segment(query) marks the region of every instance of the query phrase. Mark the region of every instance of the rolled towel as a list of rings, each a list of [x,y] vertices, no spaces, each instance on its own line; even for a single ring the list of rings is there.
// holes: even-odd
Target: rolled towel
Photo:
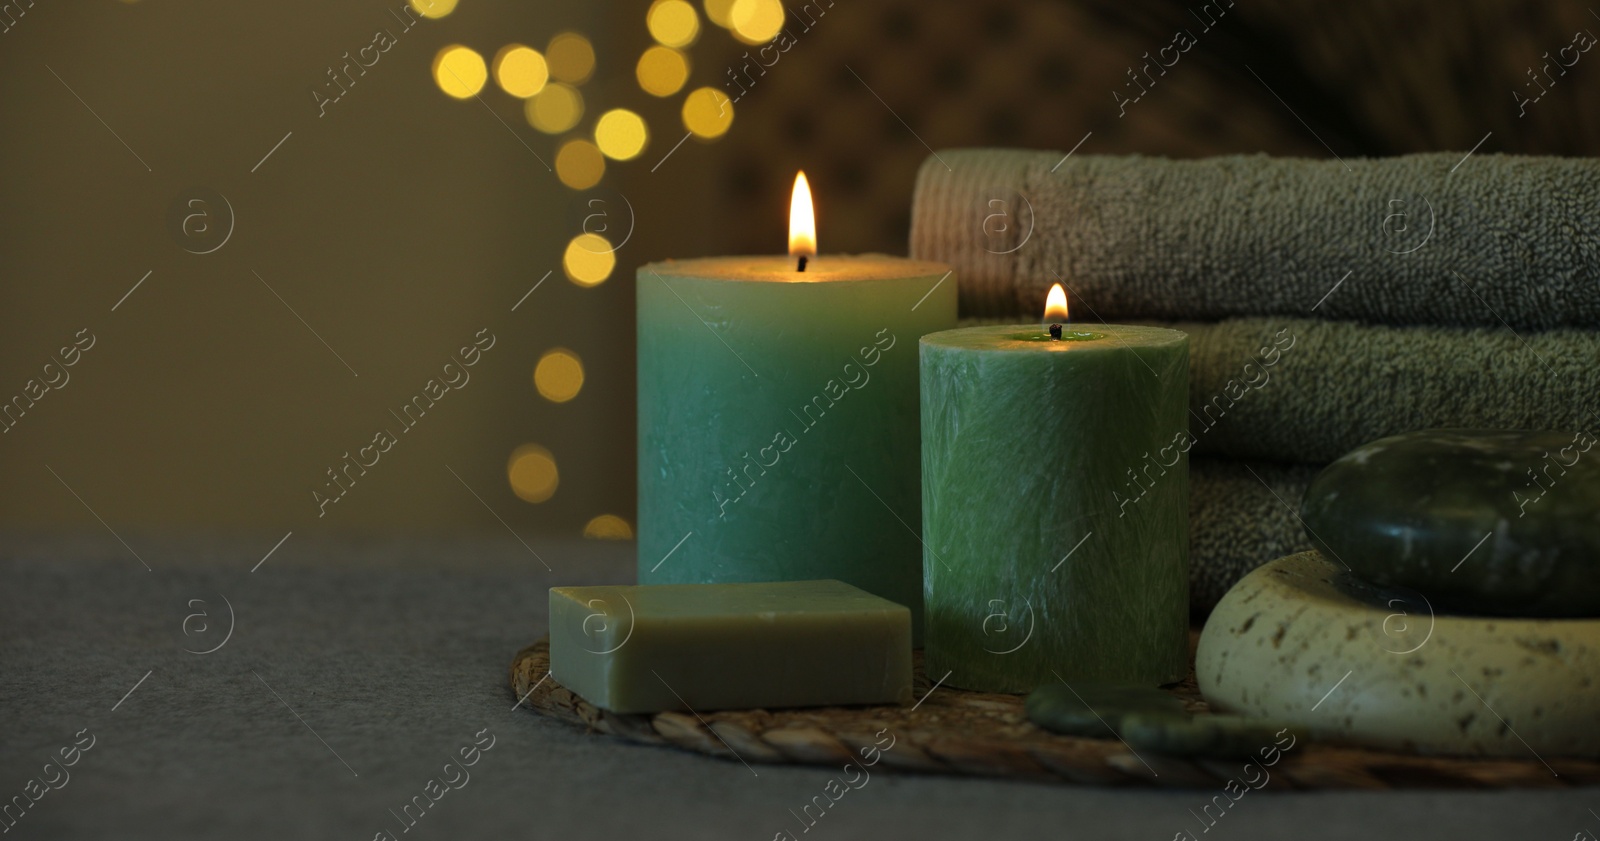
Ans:
[[[1518,334],[1504,328],[1396,327],[1308,319],[1261,317],[1209,323],[1135,320],[1184,331],[1190,336],[1190,427],[1193,454],[1304,464],[1325,464],[1372,440],[1419,429],[1453,427],[1468,428],[1600,430],[1600,332],[1565,330]],[[1026,322],[1020,317],[962,318],[961,326]]]
[[[1505,328],[1392,327],[1291,318],[1243,318],[1214,323],[1164,323],[1190,334],[1190,388],[1192,453],[1323,465],[1370,441],[1404,432],[1437,427],[1520,429],[1600,429],[1596,406],[1600,388],[1600,332],[1574,330],[1517,334]]]
[[[1061,278],[1071,297],[1100,317],[1216,320],[1232,316],[1286,315],[1385,323],[1529,328],[1600,327],[1600,161],[1592,159],[1449,153],[1322,161],[1244,155],[1188,161],[989,149],[943,150],[923,164],[915,190],[910,245],[911,257],[949,262],[959,277],[962,314],[983,316],[1040,313],[1049,285]]]
[[[1304,551],[1312,546],[1296,513],[1303,495],[1321,466],[1248,462],[1211,458],[1190,458],[1190,596],[1191,622],[1204,618],[1236,582],[1252,570],[1279,557]]]

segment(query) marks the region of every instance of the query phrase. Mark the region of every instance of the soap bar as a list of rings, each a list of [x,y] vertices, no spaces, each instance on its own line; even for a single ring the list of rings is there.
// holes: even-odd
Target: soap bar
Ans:
[[[910,609],[835,579],[785,582],[619,586],[559,587],[549,590],[551,674],[557,682],[596,706],[619,713],[892,703],[909,702],[912,691]]]

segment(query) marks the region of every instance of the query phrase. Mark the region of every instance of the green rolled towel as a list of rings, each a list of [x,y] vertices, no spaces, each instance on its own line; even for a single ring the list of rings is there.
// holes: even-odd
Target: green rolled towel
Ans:
[[[1217,320],[1233,316],[1286,315],[1383,323],[1531,328],[1600,327],[1600,159],[1445,153],[1376,159],[1310,160],[1238,155],[1192,161],[994,149],[945,150],[923,163],[914,195],[910,256],[949,262],[959,278],[962,314],[981,316],[1017,315],[1038,318],[1049,286],[1059,278],[1067,286],[1075,318]]]

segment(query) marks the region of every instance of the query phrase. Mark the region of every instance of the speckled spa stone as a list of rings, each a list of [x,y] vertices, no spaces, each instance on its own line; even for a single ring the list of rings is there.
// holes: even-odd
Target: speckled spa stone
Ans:
[[[1313,545],[1370,581],[1420,590],[1438,607],[1467,612],[1517,616],[1600,616],[1600,452],[1595,435],[1580,432],[1449,430],[1424,430],[1380,439],[1348,453],[1319,474],[1307,491],[1300,511]]]
[[[1196,656],[1197,684],[1214,710],[1279,719],[1294,730],[1382,748],[1433,753],[1521,758],[1600,755],[1600,619],[1527,619],[1434,615],[1420,593],[1368,584],[1313,550],[1274,561],[1249,574],[1225,596],[1204,626]]]

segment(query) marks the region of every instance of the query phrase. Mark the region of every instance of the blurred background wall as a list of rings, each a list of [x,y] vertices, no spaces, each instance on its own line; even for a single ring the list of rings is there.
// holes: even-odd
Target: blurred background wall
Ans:
[[[915,169],[932,149],[983,144],[1188,157],[1234,153],[1351,157],[1444,149],[1592,155],[1600,146],[1600,58],[1587,53],[1600,18],[1580,4],[1263,1],[1259,2],[856,0],[637,0],[512,3],[493,0],[293,0],[267,5],[170,0],[14,0],[0,7],[0,400],[0,528],[113,528],[122,534],[177,528],[287,533],[511,529],[524,533],[630,536],[634,510],[633,269],[656,258],[782,251],[789,186],[797,168],[812,176],[823,250],[904,252]],[[1183,32],[1189,48],[1162,53]]]

